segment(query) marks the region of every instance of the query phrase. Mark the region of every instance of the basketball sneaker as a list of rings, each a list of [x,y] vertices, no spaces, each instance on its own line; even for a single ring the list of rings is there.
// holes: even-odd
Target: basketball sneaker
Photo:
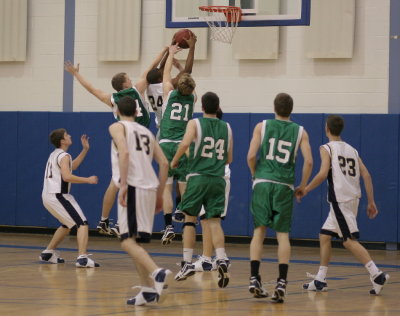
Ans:
[[[389,275],[381,271],[374,279],[371,275],[370,279],[372,283],[373,289],[370,290],[370,294],[375,295],[379,295],[383,287],[386,282],[390,277]]]
[[[211,271],[213,270],[213,262],[205,257],[201,255],[202,256],[199,256],[197,261],[195,262],[194,263],[195,271],[198,272]],[[214,269],[215,271],[216,269],[216,268]]]
[[[218,285],[220,288],[224,288],[228,285],[229,281],[228,264],[228,260],[220,259],[221,260],[217,260],[218,278]]]
[[[48,262],[53,264],[64,263],[65,261],[64,259],[60,257],[60,253],[58,251],[54,250],[50,250],[46,249],[40,254],[39,259],[44,262]]]
[[[315,279],[311,281],[311,282],[303,284],[303,289],[310,291],[317,291],[315,292],[327,291],[328,289],[328,287],[327,282],[323,282]]]
[[[109,223],[108,221],[99,221],[98,226],[97,224],[97,229],[100,234],[107,235],[112,235],[112,232],[110,228]]]
[[[261,279],[258,275],[258,277],[252,276],[250,279],[249,292],[252,293],[255,298],[264,298],[268,297],[268,293],[267,292],[263,287],[261,283]]]
[[[166,226],[165,230],[161,231],[164,233],[161,240],[162,245],[166,245],[170,244],[172,240],[175,236],[174,230],[172,225],[167,225],[169,226]]]
[[[271,298],[272,301],[278,303],[283,303],[285,298],[287,281],[283,279],[278,279],[277,282],[277,284],[274,290],[274,292]]]
[[[183,223],[185,219],[185,215],[181,210],[177,209],[176,209],[172,217],[172,219],[174,222]]]
[[[81,268],[87,268],[100,267],[100,265],[88,257],[90,255],[81,255],[77,257],[76,263],[76,267]]]
[[[139,293],[134,297],[127,300],[127,304],[129,305],[133,305],[137,306],[144,305],[152,303],[157,303],[159,299],[159,296],[156,290],[152,288],[148,287],[140,287],[141,289]]]
[[[114,226],[110,228],[112,234],[118,238],[120,238],[120,235],[119,226],[120,225],[116,224]]]
[[[212,270],[210,271],[216,271],[218,269],[217,264],[217,260],[215,256],[212,260]],[[225,258],[226,264],[227,262],[228,270],[229,270],[231,266],[230,260],[227,258]]]
[[[182,281],[188,279],[186,278],[195,274],[195,268],[193,264],[188,262],[182,261],[181,264],[181,270],[176,274],[175,279],[177,281]]]
[[[154,287],[156,291],[159,296],[159,301],[161,301],[164,299],[165,295],[164,296],[161,294],[166,294],[166,290],[168,289],[168,283],[169,283],[172,276],[172,272],[170,270],[162,268],[157,268],[151,275],[151,277],[154,281]]]

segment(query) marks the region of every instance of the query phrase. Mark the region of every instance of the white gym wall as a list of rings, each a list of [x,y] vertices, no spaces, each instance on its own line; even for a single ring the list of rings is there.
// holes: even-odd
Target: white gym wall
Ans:
[[[231,45],[214,42],[208,42],[207,58],[195,61],[193,75],[197,83],[199,95],[211,89],[220,95],[224,112],[272,112],[272,100],[278,92],[289,92],[295,99],[295,112],[305,113],[322,112],[333,113],[388,113],[389,6],[389,0],[356,0],[353,58],[322,58],[314,59],[307,56],[306,37],[306,26],[296,27],[281,27],[279,31],[279,47],[277,59],[237,59]],[[64,0],[28,0],[28,25],[27,54],[25,62],[0,62],[0,111],[62,111],[64,40]],[[142,0],[142,24],[139,61],[99,62],[97,51],[98,0],[76,1],[75,24],[75,63],[80,62],[82,75],[97,87],[113,93],[110,80],[115,73],[123,71],[128,72],[135,81],[165,44],[164,40],[165,0]],[[75,82],[74,87],[74,111],[108,111],[108,107],[99,101]],[[259,38],[260,47],[264,38]],[[201,111],[198,104],[195,111]]]

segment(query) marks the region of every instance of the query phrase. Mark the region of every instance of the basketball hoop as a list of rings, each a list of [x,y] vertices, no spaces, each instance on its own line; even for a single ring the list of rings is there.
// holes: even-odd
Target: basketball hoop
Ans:
[[[241,19],[241,10],[239,7],[229,6],[200,6],[198,10],[205,12],[207,15],[201,17],[201,19],[207,23],[210,28],[211,32],[210,38],[213,40],[220,41],[226,43],[231,43],[235,32],[238,25]]]

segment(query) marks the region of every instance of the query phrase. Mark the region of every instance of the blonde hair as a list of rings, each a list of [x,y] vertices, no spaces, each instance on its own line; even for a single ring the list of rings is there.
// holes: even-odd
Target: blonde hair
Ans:
[[[177,88],[179,92],[183,95],[188,95],[192,94],[196,86],[196,84],[194,80],[190,74],[186,73],[184,73],[179,79],[178,81]]]

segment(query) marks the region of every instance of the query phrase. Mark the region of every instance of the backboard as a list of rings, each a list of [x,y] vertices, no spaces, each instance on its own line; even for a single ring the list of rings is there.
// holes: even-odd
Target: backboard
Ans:
[[[242,27],[269,26],[310,25],[310,0],[166,0],[166,28],[184,28],[207,27],[207,24],[200,18],[202,14],[198,8],[205,5],[228,6],[236,6],[242,8],[242,20],[238,26]]]

